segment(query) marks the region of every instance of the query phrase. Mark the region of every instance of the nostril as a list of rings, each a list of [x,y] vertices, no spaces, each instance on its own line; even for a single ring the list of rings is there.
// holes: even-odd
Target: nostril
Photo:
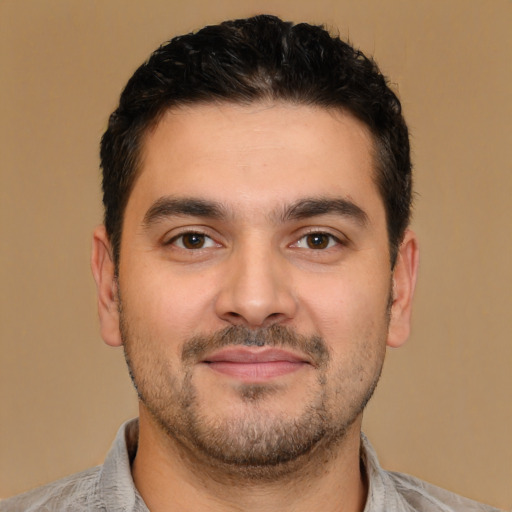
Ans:
[[[284,278],[281,272],[276,278],[274,274],[260,269],[253,276],[246,268],[253,269],[254,266],[244,266],[245,274],[238,272],[229,279],[222,287],[219,293],[215,298],[214,306],[216,315],[225,322],[235,325],[243,324],[251,328],[259,328],[268,326],[294,317],[297,306],[295,298],[289,290],[289,285],[282,282]]]
[[[246,315],[232,311],[227,311],[223,316],[225,320],[229,322],[233,325],[245,325],[251,328],[257,328],[268,327],[273,324],[278,322],[286,316],[278,312],[272,313],[267,316],[263,318],[258,317],[252,317],[248,312]]]

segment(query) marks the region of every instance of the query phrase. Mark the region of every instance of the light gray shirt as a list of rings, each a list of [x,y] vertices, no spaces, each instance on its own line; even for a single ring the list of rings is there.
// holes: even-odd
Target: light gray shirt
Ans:
[[[106,512],[148,512],[148,509],[135,487],[131,473],[131,463],[136,455],[138,436],[138,420],[131,420],[121,427],[103,465],[96,467],[0,502],[0,512],[58,512],[62,511],[71,512],[99,511]],[[408,475],[384,471],[380,466],[374,451],[366,437],[362,434],[361,455],[369,481],[369,492],[364,512],[487,512],[500,510],[462,497]]]

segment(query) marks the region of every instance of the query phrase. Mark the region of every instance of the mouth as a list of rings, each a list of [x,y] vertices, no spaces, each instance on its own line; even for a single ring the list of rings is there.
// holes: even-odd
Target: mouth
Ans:
[[[247,347],[229,347],[213,353],[205,358],[202,362],[215,372],[246,382],[259,383],[296,372],[312,365],[305,357],[286,350],[271,348]]]

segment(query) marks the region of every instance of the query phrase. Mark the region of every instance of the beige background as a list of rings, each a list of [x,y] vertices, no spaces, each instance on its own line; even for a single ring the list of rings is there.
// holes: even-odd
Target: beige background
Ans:
[[[511,164],[512,2],[508,0],[346,0],[284,1],[130,0],[0,0],[0,145],[1,290],[0,319],[0,495],[4,497],[101,462],[120,422],[136,414],[136,399],[125,370],[121,351],[107,348],[99,338],[95,307],[95,292],[88,265],[90,234],[101,218],[97,149],[100,136],[122,87],[135,68],[162,40],[205,24],[266,11],[289,19],[328,23],[372,55],[396,84],[412,131],[417,197],[414,224],[422,243],[422,262],[412,337],[405,347],[389,354],[381,385],[368,410],[365,427],[387,468],[408,472],[460,493],[505,508],[512,507],[512,291],[512,173]]]

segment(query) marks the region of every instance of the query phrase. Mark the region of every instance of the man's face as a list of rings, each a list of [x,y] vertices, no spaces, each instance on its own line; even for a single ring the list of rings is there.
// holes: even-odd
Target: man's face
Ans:
[[[293,459],[341,438],[359,423],[361,412],[379,377],[391,326],[391,274],[384,205],[375,186],[371,139],[365,127],[349,115],[318,108],[279,103],[249,105],[198,105],[170,111],[148,135],[143,150],[142,169],[127,204],[123,229],[119,270],[120,330],[131,372],[141,399],[141,406],[162,430],[197,454],[225,464],[262,466]]]

